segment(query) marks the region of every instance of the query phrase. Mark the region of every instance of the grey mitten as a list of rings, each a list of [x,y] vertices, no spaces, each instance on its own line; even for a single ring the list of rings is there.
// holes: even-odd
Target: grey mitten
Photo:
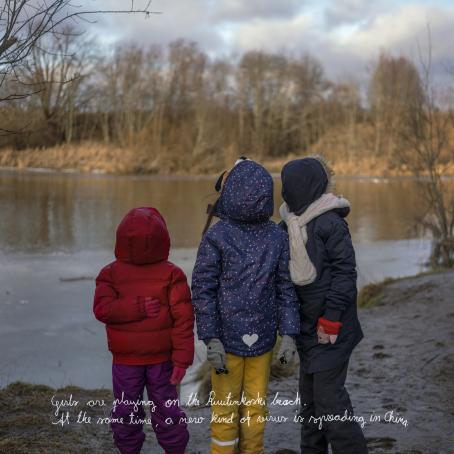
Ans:
[[[292,362],[294,360],[296,353],[296,346],[294,338],[288,335],[283,335],[277,357],[281,364],[285,365]]]
[[[226,371],[226,354],[222,342],[216,338],[212,338],[207,344],[207,359],[211,366],[218,371]]]

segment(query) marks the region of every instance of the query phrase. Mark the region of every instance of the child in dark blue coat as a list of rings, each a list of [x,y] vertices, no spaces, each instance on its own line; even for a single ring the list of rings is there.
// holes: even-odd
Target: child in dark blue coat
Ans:
[[[300,331],[299,304],[289,273],[289,255],[287,234],[269,219],[273,213],[273,181],[271,176],[261,165],[249,160],[240,160],[223,180],[221,195],[215,206],[215,214],[220,220],[205,233],[200,245],[192,281],[193,303],[195,308],[198,337],[207,343],[208,360],[212,366],[212,392],[210,396],[212,412],[211,435],[211,453],[227,453],[258,454],[263,453],[264,420],[266,413],[266,396],[273,348],[276,342],[277,330],[283,338],[279,357],[287,361],[296,353],[293,338]]]
[[[347,200],[329,193],[331,172],[321,158],[310,157],[292,161],[286,164],[281,172],[283,204],[280,213],[289,235],[290,249],[290,273],[300,301],[301,331],[296,341],[300,358],[300,388],[303,422],[302,426],[301,453],[327,454],[329,443],[334,454],[367,454],[366,442],[360,426],[354,420],[352,407],[348,393],[344,387],[350,355],[363,336],[357,313],[357,277],[355,255],[347,223],[345,219],[351,209]],[[321,431],[314,419],[325,415],[349,416],[345,422],[324,422]]]

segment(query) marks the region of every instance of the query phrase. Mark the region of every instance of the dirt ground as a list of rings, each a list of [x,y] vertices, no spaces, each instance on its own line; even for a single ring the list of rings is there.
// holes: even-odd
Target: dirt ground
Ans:
[[[357,416],[364,418],[366,435],[370,453],[441,454],[453,454],[454,447],[454,271],[398,280],[385,286],[374,307],[361,309],[360,316],[365,336],[352,357],[347,385]],[[87,408],[86,402],[96,399],[110,403],[112,398],[108,390],[91,390],[69,387],[56,391],[49,387],[16,383],[0,390],[0,454],[115,453],[108,424],[93,424],[97,416],[108,416],[109,405]],[[298,410],[296,405],[270,405],[270,416],[287,416],[288,422],[269,422],[267,426],[265,452],[271,454],[299,452],[299,425],[291,421]],[[191,440],[186,454],[204,454],[209,452],[209,408],[190,408],[186,410],[188,417],[205,417],[203,424],[190,424]],[[272,380],[270,387],[270,403],[278,392],[281,399],[296,397],[297,377]],[[56,399],[69,398],[70,393],[79,404],[69,408],[71,424],[51,424],[58,421],[51,403],[52,395]],[[147,438],[142,453],[162,453],[149,427],[147,427]],[[92,416],[92,423],[74,423],[79,411],[86,411],[86,416]],[[371,414],[381,418],[381,422],[370,422]]]

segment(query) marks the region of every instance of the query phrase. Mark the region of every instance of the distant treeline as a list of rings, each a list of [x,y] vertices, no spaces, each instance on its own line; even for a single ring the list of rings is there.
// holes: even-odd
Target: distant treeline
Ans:
[[[236,58],[211,58],[194,43],[180,40],[165,46],[152,45],[147,48],[131,45],[100,51],[94,42],[74,32],[69,31],[52,36],[50,44],[35,47],[24,67],[2,86],[2,91],[9,96],[0,103],[1,147],[15,150],[55,147],[63,144],[98,143],[131,150],[145,168],[151,162],[165,169],[210,169],[223,168],[225,159],[248,153],[263,160],[319,151],[335,162],[369,159],[386,161],[390,167],[397,165],[396,151],[401,145],[401,135],[410,134],[418,119],[413,114],[427,94],[417,65],[407,58],[382,54],[371,69],[367,89],[353,78],[336,83],[328,79],[320,62],[311,55],[299,57],[254,50]],[[438,114],[449,117],[450,111],[447,107]]]

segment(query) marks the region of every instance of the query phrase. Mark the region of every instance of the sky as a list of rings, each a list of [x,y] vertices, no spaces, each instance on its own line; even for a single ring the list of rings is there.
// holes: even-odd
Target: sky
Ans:
[[[213,58],[240,54],[251,49],[302,55],[308,53],[317,58],[324,66],[327,76],[333,79],[355,78],[367,73],[381,51],[418,58],[418,46],[425,51],[428,41],[428,24],[431,32],[433,61],[440,67],[445,67],[454,55],[451,45],[454,33],[454,0],[237,0],[153,0],[151,9],[161,13],[146,19],[141,15],[101,15],[97,23],[89,26],[89,31],[94,34],[104,43],[138,42],[141,46],[156,43],[166,44],[181,37],[196,42]],[[129,0],[81,0],[84,6],[109,9],[125,8],[130,6]],[[144,5],[147,1],[135,0],[136,7]]]

